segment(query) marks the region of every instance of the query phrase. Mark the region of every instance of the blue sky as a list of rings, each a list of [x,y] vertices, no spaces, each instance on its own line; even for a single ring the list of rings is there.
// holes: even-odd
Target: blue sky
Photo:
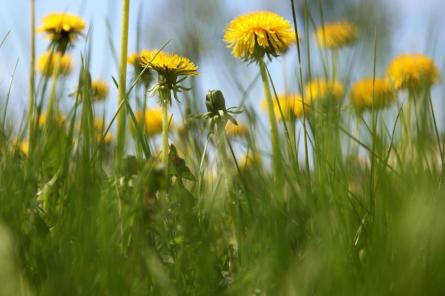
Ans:
[[[398,11],[398,23],[395,28],[394,35],[394,54],[402,52],[421,52],[433,55],[442,70],[444,70],[445,20],[442,16],[445,12],[445,1],[441,0],[388,0],[388,6]],[[19,116],[26,107],[27,95],[27,83],[26,74],[29,66],[28,57],[29,12],[28,1],[8,1],[2,0],[0,15],[2,22],[0,26],[0,38],[10,31],[10,35],[0,52],[0,98],[2,99],[8,87],[15,64],[18,60],[17,74],[14,82],[12,108]],[[121,0],[37,0],[37,23],[47,13],[55,11],[64,11],[81,14],[93,27],[93,47],[92,73],[93,77],[105,79],[111,82],[111,75],[116,76],[117,71],[110,57],[105,20],[109,19],[113,32],[113,43],[118,48],[120,29],[120,13]],[[227,79],[222,77],[220,72],[221,61],[210,56],[203,59],[200,64],[201,72],[199,79],[199,86],[204,94],[208,89],[223,88],[230,105],[237,105],[239,95]],[[146,9],[146,19],[159,19],[159,14],[169,20],[165,25],[166,31],[165,41],[172,40],[172,46],[180,47],[171,36],[167,36],[169,23],[175,13],[181,13],[180,9],[167,13],[162,10],[169,0],[132,0],[131,14],[134,19],[141,5],[153,5],[152,9]],[[279,1],[249,0],[251,1],[226,0],[224,4],[229,18],[243,12],[261,9],[274,9]],[[295,69],[283,69],[283,63],[278,62],[271,65],[272,76],[277,77],[277,86],[284,85],[283,72],[293,73]],[[438,86],[435,91],[435,103],[443,119],[443,94],[442,87]],[[238,70],[245,72],[245,77],[250,81],[256,74],[256,68],[239,63]],[[116,105],[116,98],[114,90],[105,106],[109,118]],[[134,50],[135,28],[134,23],[130,27],[130,52]],[[41,53],[45,50],[46,42],[38,35],[37,40],[37,52]],[[262,97],[262,91],[259,85],[253,89],[251,97]],[[290,17],[289,9],[277,7],[278,12]],[[436,44],[431,44],[432,36],[427,32],[434,32],[434,37],[440,41]],[[78,56],[82,46],[78,46],[74,54]],[[154,44],[149,47],[158,47],[163,44]],[[225,47],[221,40],[220,47]],[[74,87],[68,85],[68,90]],[[162,39],[162,34],[157,40]]]

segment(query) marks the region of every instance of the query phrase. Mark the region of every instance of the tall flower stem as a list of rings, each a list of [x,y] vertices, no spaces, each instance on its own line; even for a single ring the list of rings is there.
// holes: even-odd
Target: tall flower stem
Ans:
[[[168,164],[169,158],[168,160],[169,148],[168,138],[169,132],[169,122],[168,107],[171,101],[171,94],[169,89],[162,89],[160,92],[161,99],[162,113],[162,158],[168,175]]]
[[[31,46],[30,63],[29,92],[28,115],[28,127],[29,139],[30,149],[32,146],[32,137],[33,127],[34,109],[35,103],[34,99],[35,95],[35,61],[36,57],[35,50],[35,30],[36,32],[35,25],[35,0],[30,0],[31,10]]]
[[[269,127],[271,136],[272,152],[272,162],[274,173],[278,176],[281,168],[280,161],[281,160],[280,153],[279,143],[278,130],[277,124],[271,92],[267,73],[266,66],[262,58],[259,62],[260,71],[267,104],[269,119]]]
[[[122,105],[122,109],[118,112],[117,123],[118,124],[117,131],[116,170],[120,170],[121,164],[122,159],[125,152],[125,142],[126,120],[126,104],[121,104],[127,99],[126,94],[126,81],[128,46],[128,38],[129,18],[130,0],[123,0],[122,17],[121,47],[121,51],[119,71],[118,105]]]
[[[354,122],[351,124],[353,125],[352,130],[352,136],[356,139],[351,139],[351,152],[353,156],[357,156],[358,158],[359,152],[359,144],[360,143],[356,142],[360,140],[360,134],[361,118],[359,114],[354,114]]]
[[[59,78],[61,70],[61,62],[60,61],[56,63],[55,63],[53,75],[53,79],[50,92],[49,98],[47,115],[50,120],[47,122],[51,122],[54,117],[54,116],[58,115],[59,111],[59,103],[57,97],[57,85]],[[56,53],[51,53],[52,56]]]
[[[402,145],[402,149],[405,156],[411,149],[411,141],[412,131],[411,129],[413,128],[412,123],[412,119],[411,121],[413,110],[413,102],[415,98],[410,93],[408,99],[403,106],[402,115],[403,123],[402,134],[401,132],[402,140],[401,138]]]

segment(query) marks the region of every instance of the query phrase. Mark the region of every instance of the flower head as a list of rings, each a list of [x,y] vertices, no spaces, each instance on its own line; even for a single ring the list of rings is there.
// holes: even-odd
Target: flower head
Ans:
[[[162,123],[163,121],[162,116],[162,112],[161,108],[148,108],[144,111],[137,111],[135,114],[136,120],[139,124],[143,126],[144,130],[145,133],[151,136],[159,135],[162,131]]]
[[[40,114],[38,121],[40,127],[41,127],[45,126],[48,121],[48,114],[45,112],[44,112]],[[63,115],[59,114],[57,115],[52,115],[54,116],[52,121],[51,122],[51,123],[55,122],[54,123],[60,126],[65,122],[65,118]]]
[[[62,55],[57,52],[46,52],[39,57],[37,63],[37,68],[43,75],[48,77],[54,75],[55,75],[55,69],[58,68],[59,70],[59,75],[65,76],[71,73],[73,65],[72,57],[66,54]]]
[[[93,80],[91,83],[91,88],[93,99],[96,101],[104,101],[107,97],[109,93],[109,87],[107,83],[105,81],[101,80]]]
[[[105,133],[106,126],[104,120],[101,118],[94,118],[93,124],[95,133],[96,139],[98,142],[102,142],[102,140],[104,144],[109,144],[112,142],[113,138],[112,134],[108,132],[105,136],[104,138],[103,135],[104,131]]]
[[[352,45],[356,41],[357,37],[357,29],[355,25],[349,22],[345,21],[335,22],[326,24],[316,29],[314,35],[317,42],[320,47],[334,50],[339,49],[346,46]]]
[[[356,82],[352,88],[350,95],[351,102],[354,107],[357,111],[363,111],[373,109],[380,109],[388,106],[396,100],[396,97],[393,86],[389,80],[384,78],[366,78]]]
[[[132,65],[134,68],[135,73],[134,73],[136,78],[140,76],[140,81],[147,87],[149,86],[152,81],[152,75],[151,70],[142,66],[142,57],[145,56],[150,56],[152,51],[148,50],[141,50],[140,52],[131,54],[128,58],[127,60],[128,64]]]
[[[67,13],[51,13],[43,18],[42,25],[38,28],[38,32],[46,34],[51,41],[56,47],[56,50],[63,53],[67,50],[82,32],[85,29],[86,25],[85,21],[81,18],[75,15]]]
[[[243,137],[247,135],[248,133],[248,129],[245,125],[240,123],[236,124],[231,121],[228,121],[225,127],[226,134],[230,137]]]
[[[306,84],[305,93],[305,99],[310,103],[318,100],[322,100],[327,98],[342,99],[344,95],[344,89],[340,82],[336,81],[330,81],[321,79],[313,80]]]
[[[25,140],[21,141],[20,140],[18,147],[19,147],[21,152],[26,156],[30,155],[29,154],[29,142]]]
[[[179,85],[186,77],[198,75],[198,67],[188,59],[179,55],[167,53],[162,51],[154,50],[146,51],[140,56],[140,65],[145,68],[146,67],[157,72],[159,76],[159,82],[161,87],[165,86],[176,93],[188,89]]]
[[[261,156],[259,153],[256,152],[252,153],[253,152],[246,154],[241,157],[238,163],[239,163],[240,170],[245,171],[250,169],[254,167],[258,167],[261,166],[262,163]]]
[[[432,59],[426,56],[419,54],[402,54],[395,58],[390,64],[387,70],[387,74],[397,89],[407,89],[411,91],[414,91],[425,88],[429,88],[439,80],[440,72]]]
[[[261,59],[266,55],[270,58],[271,56],[275,57],[286,52],[290,45],[296,41],[295,33],[289,22],[279,15],[268,11],[258,11],[249,13],[239,16],[230,22],[226,29],[224,40],[232,50],[232,54],[237,58],[253,61]]]
[[[279,106],[276,100],[274,100],[274,109],[275,115],[278,120],[283,120],[282,114],[284,115],[284,119],[289,120],[294,120],[303,117],[303,111],[308,112],[309,106],[306,102],[305,110],[303,110],[303,102],[301,96],[297,94],[279,94],[278,97]],[[261,104],[263,109],[267,111],[267,103],[264,99]],[[280,110],[281,107],[281,112]]]

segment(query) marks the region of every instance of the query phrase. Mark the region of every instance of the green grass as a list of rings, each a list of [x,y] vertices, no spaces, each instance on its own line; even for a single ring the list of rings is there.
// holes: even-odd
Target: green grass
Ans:
[[[355,114],[341,102],[319,105],[307,115],[305,124],[290,128],[280,125],[279,154],[280,174],[274,174],[270,164],[271,152],[260,149],[265,143],[255,133],[255,116],[250,116],[251,134],[236,143],[252,153],[261,153],[263,162],[245,168],[232,148],[233,140],[221,135],[221,121],[215,135],[205,144],[209,132],[207,122],[197,118],[197,110],[185,115],[185,128],[169,138],[179,152],[179,157],[170,150],[168,172],[161,164],[157,141],[144,135],[141,125],[127,131],[125,145],[134,148],[131,155],[120,158],[116,169],[116,145],[102,142],[111,127],[107,125],[98,137],[93,118],[102,116],[95,109],[90,89],[89,54],[86,50],[78,78],[79,90],[75,97],[75,104],[62,123],[49,120],[45,126],[39,126],[38,118],[49,95],[45,78],[36,83],[36,110],[30,122],[33,132],[28,153],[23,153],[18,145],[26,136],[26,123],[18,133],[9,118],[1,118],[0,143],[0,295],[442,295],[445,291],[445,218],[444,157],[445,137],[438,128],[429,92],[423,92],[416,100],[408,138],[403,131],[402,114],[408,104],[382,112],[370,112],[357,118],[360,134],[355,134],[347,123]],[[295,80],[302,92],[305,72],[311,73],[311,55],[305,61],[300,54]],[[134,112],[123,90],[120,101],[127,113],[127,120],[135,121]],[[128,95],[129,100],[138,98],[138,92],[131,81]],[[395,121],[387,119],[389,113],[399,115]],[[306,42],[299,50],[311,50]],[[58,92],[59,100],[67,99],[65,94]],[[205,101],[203,97],[197,104],[204,108]],[[309,25],[310,15],[305,15],[304,22]],[[273,93],[276,88],[268,72]],[[247,87],[251,81],[238,81]]]

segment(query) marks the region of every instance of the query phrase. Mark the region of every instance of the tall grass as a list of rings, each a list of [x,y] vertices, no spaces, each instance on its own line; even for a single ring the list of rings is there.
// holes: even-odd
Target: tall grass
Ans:
[[[50,95],[46,89],[51,78],[42,78],[30,95],[35,101],[34,123],[28,130],[34,132],[28,151],[22,147],[27,129],[14,130],[12,120],[5,117],[0,133],[0,295],[442,295],[445,290],[445,189],[443,185],[445,173],[445,140],[432,105],[431,92],[418,92],[407,121],[409,136],[403,131],[403,105],[384,111],[373,110],[363,114],[354,113],[344,100],[337,104],[324,104],[303,112],[298,124],[290,128],[277,121],[274,161],[278,166],[270,165],[271,153],[263,150],[264,142],[255,132],[255,114],[235,115],[237,120],[251,127],[249,133],[238,138],[226,137],[223,120],[219,117],[213,133],[205,116],[184,112],[183,127],[169,136],[173,145],[168,151],[152,136],[144,135],[145,125],[138,122],[130,100],[140,98],[136,85],[140,77],[136,78],[128,89],[126,76],[129,12],[129,0],[123,0],[123,22],[119,77],[119,106],[113,113],[118,125],[117,143],[104,141],[112,129],[108,122],[98,132],[93,119],[104,116],[98,113],[91,88],[90,57],[89,45],[83,52],[72,108],[66,112],[64,120],[53,120],[44,127],[39,122],[46,100],[54,94],[59,102],[68,98],[59,88],[64,78],[58,79]],[[311,60],[316,58],[309,42],[298,45],[298,63],[293,80],[304,97],[304,82],[311,79],[314,70]],[[304,4],[304,31],[300,30],[295,2],[290,1],[295,32],[310,38],[312,11]],[[263,64],[261,74],[271,101],[277,99],[274,78]],[[357,131],[351,131],[345,118],[356,116]],[[242,162],[240,150],[261,159]],[[159,157],[160,151],[169,152],[163,166]],[[290,130],[296,133],[295,144],[287,145],[292,139]],[[195,103],[205,106],[205,99],[197,97]],[[377,53],[375,49],[374,65],[370,65],[376,73]],[[249,89],[249,81],[241,79],[240,84]],[[347,150],[347,144],[352,142],[356,148]],[[126,156],[124,146],[133,148]],[[388,120],[388,115],[394,115],[395,120]]]

